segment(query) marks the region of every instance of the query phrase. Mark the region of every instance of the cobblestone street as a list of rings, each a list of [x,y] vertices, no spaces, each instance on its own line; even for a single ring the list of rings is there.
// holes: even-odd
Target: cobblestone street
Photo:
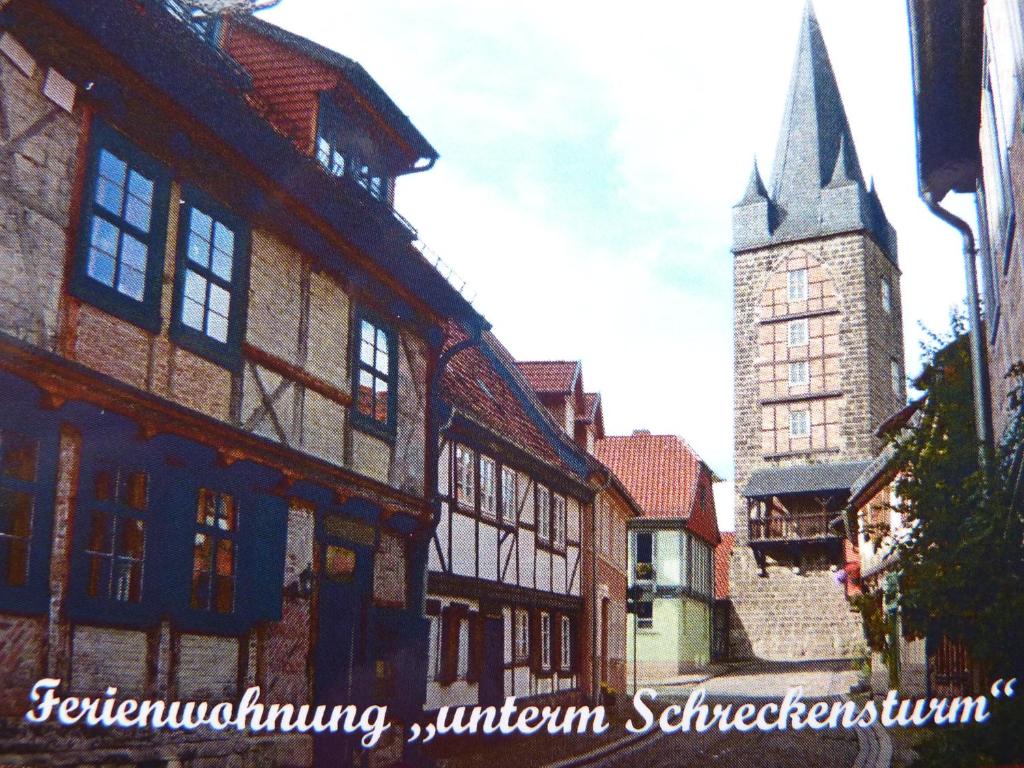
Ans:
[[[731,768],[797,768],[828,768],[853,766],[858,754],[858,743],[855,735],[847,732],[786,732],[780,733],[721,733],[660,735],[593,764],[613,768],[641,765],[650,768],[719,765]]]
[[[858,757],[859,747],[856,733],[848,731],[805,731],[800,732],[744,733],[715,731],[703,734],[684,733],[653,736],[593,764],[615,768],[637,765],[648,767],[723,765],[730,768],[813,767],[853,766]],[[807,699],[833,698],[846,693],[857,680],[857,673],[849,668],[848,661],[789,663],[758,662],[724,671],[709,679],[697,675],[676,677],[655,686],[660,704],[670,701],[681,703],[694,688],[703,687],[708,694],[708,702],[781,700],[790,686],[801,686]]]

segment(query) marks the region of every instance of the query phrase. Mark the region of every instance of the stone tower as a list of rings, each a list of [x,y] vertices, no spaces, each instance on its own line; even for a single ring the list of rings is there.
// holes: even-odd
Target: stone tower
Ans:
[[[731,562],[733,652],[737,655],[780,660],[850,657],[863,643],[859,618],[850,608],[834,572],[856,555],[841,526],[830,526],[848,500],[850,486],[881,446],[874,430],[906,401],[897,241],[872,184],[864,179],[830,60],[810,2],[805,9],[769,193],[755,163],[747,189],[733,210],[735,387],[736,546]]]

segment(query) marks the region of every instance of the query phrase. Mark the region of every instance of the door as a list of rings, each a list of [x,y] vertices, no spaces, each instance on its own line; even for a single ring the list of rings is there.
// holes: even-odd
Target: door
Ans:
[[[479,703],[483,706],[500,706],[504,699],[504,651],[503,620],[500,616],[485,616],[483,622],[483,655],[480,673],[479,694]]]
[[[371,702],[364,700],[373,689],[366,649],[367,612],[372,590],[372,548],[325,532],[338,527],[329,525],[332,516],[327,516],[318,542],[320,569],[317,597],[317,634],[315,655],[314,692],[315,704],[329,706],[353,704],[360,708]],[[319,768],[332,768],[351,764],[356,737],[338,733],[317,735],[315,742],[315,765]]]

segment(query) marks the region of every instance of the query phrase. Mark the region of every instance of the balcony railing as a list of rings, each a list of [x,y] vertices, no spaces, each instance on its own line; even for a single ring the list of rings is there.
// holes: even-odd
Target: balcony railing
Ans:
[[[752,518],[749,522],[749,536],[752,541],[795,541],[838,538],[838,534],[832,531],[829,526],[831,515],[825,512],[819,513],[807,513],[795,515],[771,515],[766,518]]]

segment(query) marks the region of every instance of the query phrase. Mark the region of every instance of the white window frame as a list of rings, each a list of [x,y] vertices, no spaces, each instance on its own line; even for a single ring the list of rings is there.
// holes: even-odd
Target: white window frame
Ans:
[[[469,618],[465,616],[459,619],[459,623],[457,639],[458,644],[457,651],[457,660],[456,677],[459,679],[464,679],[468,677],[469,669],[469,659],[470,627]]]
[[[479,455],[480,513],[492,519],[497,518],[498,510],[497,487],[497,466],[495,460],[483,454]]]
[[[501,471],[501,498],[499,510],[501,515],[501,521],[506,524],[516,524],[518,499],[517,488],[517,472],[510,467],[502,466]]]
[[[788,299],[791,302],[806,300],[808,291],[807,272],[807,268],[800,268],[787,271],[787,277]]]
[[[551,507],[551,495],[549,489],[537,483],[536,497],[537,501],[536,526],[537,537],[541,542],[550,543],[551,537],[551,519],[550,515]]]
[[[519,609],[515,612],[516,632],[514,654],[514,662],[528,662],[530,654],[530,619],[528,611]]]
[[[790,386],[807,386],[809,383],[809,366],[808,361],[804,360],[793,361],[788,364],[788,377]]]
[[[892,310],[892,304],[891,285],[888,279],[883,276],[880,283],[881,303],[883,309],[886,314],[891,314]]]
[[[788,346],[792,347],[808,345],[809,341],[809,335],[808,322],[807,318],[801,318],[790,320],[787,325]]]
[[[890,361],[891,382],[894,395],[901,398],[904,394],[902,367],[897,359],[893,358]]]
[[[443,651],[442,640],[441,619],[440,615],[430,616],[429,639],[431,656],[430,663],[430,676],[432,680],[441,677],[442,657]]]
[[[790,411],[789,416],[790,425],[789,426],[789,433],[791,438],[805,438],[810,436],[810,412],[806,409]]]
[[[540,612],[540,661],[542,670],[551,670],[551,615],[547,612]]]
[[[566,544],[567,527],[566,514],[566,498],[559,494],[552,494],[551,511],[552,515],[553,545],[557,548],[564,548]]]
[[[474,451],[463,445],[457,443],[455,451],[455,493],[457,504],[463,508],[475,509],[475,472]]]
[[[561,630],[560,661],[561,669],[567,671],[571,668],[571,622],[568,616],[563,615],[561,618]]]

